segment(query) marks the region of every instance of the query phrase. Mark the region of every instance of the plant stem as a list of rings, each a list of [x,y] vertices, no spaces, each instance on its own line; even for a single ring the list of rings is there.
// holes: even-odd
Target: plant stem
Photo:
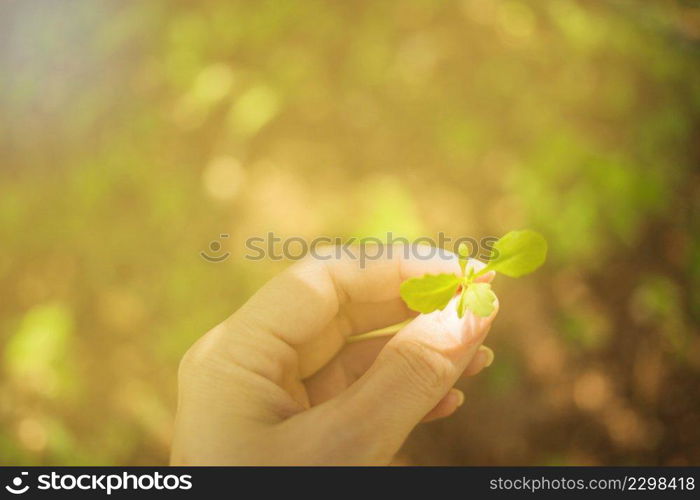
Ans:
[[[380,329],[374,330],[370,332],[364,334],[351,336],[347,340],[348,344],[381,337],[394,335],[396,333],[411,320],[406,320],[406,321],[387,327]]]
[[[475,275],[474,273],[473,279],[475,279],[487,273],[492,270],[489,266],[490,265],[487,265],[478,272]]]

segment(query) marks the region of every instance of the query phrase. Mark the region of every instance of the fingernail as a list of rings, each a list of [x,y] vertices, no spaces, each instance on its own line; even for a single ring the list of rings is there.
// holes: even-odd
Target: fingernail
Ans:
[[[457,389],[451,389],[452,396],[456,398],[456,407],[459,407],[463,405],[465,397],[463,392]]]
[[[488,367],[493,363],[495,356],[493,350],[486,346],[481,345],[479,349],[480,353],[479,354],[484,357],[484,367]]]

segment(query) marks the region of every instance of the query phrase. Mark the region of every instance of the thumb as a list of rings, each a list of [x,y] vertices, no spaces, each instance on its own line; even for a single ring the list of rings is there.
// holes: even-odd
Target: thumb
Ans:
[[[471,361],[485,337],[498,310],[498,302],[494,312],[487,318],[476,317],[470,311],[460,319],[456,313],[456,306],[453,300],[444,310],[419,316],[396,334],[384,347],[370,369],[340,397],[339,405],[344,407],[342,413],[356,418],[355,422],[367,424],[367,430],[390,456],[396,453],[410,432],[447,393]]]

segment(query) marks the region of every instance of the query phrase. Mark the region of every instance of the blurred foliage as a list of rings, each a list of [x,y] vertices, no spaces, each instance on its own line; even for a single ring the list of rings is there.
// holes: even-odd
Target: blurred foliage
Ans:
[[[406,462],[436,464],[700,464],[700,173],[700,5],[693,1],[472,0],[454,1],[135,1],[5,0],[0,9],[0,462],[4,464],[151,464],[165,462],[175,405],[177,360],[196,338],[227,315],[288,262],[244,260],[244,239],[273,231],[280,236],[434,235],[438,232],[479,237],[530,226],[547,234],[552,252],[547,268],[527,280],[497,283],[503,310],[489,338],[497,359],[487,373],[464,384],[468,403],[453,419],[421,427],[403,451]],[[222,250],[233,254],[222,264],[207,263],[198,254],[225,232]]]

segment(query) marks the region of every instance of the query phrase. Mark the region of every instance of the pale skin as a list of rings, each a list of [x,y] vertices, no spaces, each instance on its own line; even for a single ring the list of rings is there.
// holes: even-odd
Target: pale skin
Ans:
[[[394,247],[394,251],[360,266],[360,261],[346,257],[337,258],[331,248],[321,257],[303,259],[267,283],[234,314],[200,338],[185,354],[179,369],[179,400],[170,462],[175,465],[388,465],[413,429],[422,422],[451,416],[464,401],[464,394],[453,387],[461,376],[474,376],[493,361],[493,352],[482,344],[497,313],[483,319],[469,313],[458,319],[454,300],[442,311],[418,315],[407,308],[399,296],[399,283],[409,278],[444,272],[461,274],[456,255],[437,255],[429,259],[412,255],[405,257],[402,247]],[[394,335],[347,343],[348,338],[406,321],[411,320]],[[468,263],[478,271],[484,265],[476,260]],[[494,273],[486,273],[479,281],[491,281]]]

